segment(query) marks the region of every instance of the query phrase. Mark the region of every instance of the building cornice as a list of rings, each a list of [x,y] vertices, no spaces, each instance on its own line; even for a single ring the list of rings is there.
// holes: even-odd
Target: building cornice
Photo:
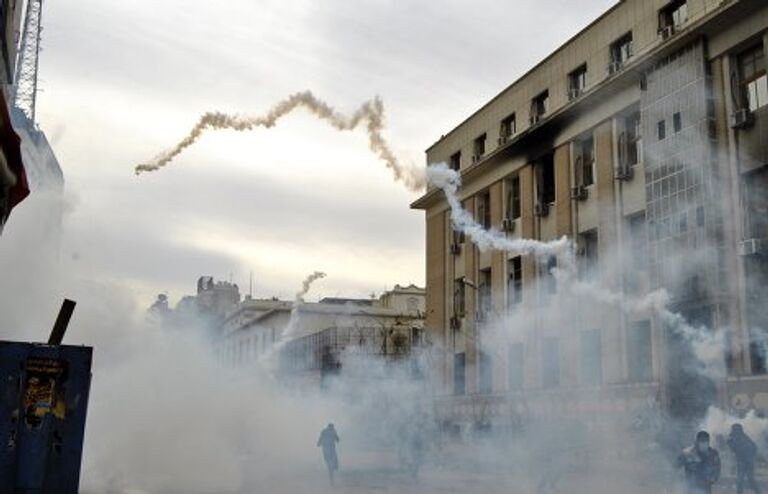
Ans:
[[[539,141],[545,141],[542,136],[548,137],[570,118],[579,114],[589,107],[599,98],[604,98],[607,94],[637,83],[644,72],[650,69],[660,60],[669,56],[702,35],[708,34],[709,29],[727,20],[723,17],[723,13],[735,11],[737,7],[741,7],[741,11],[736,11],[736,15],[761,7],[760,2],[746,0],[725,0],[718,8],[687,24],[671,39],[664,41],[660,40],[648,47],[645,51],[635,54],[622,70],[593,86],[577,99],[569,102],[543,118],[540,122],[521,131],[507,142],[486,154],[481,160],[460,171],[463,185],[471,184],[476,178],[484,175],[490,167],[510,156],[523,153],[533,147]],[[412,209],[426,210],[445,202],[441,189],[433,188],[409,205]],[[489,106],[526,76],[523,76],[451,131],[452,133],[462,127],[478,113]],[[575,37],[577,37],[619,6],[620,2]],[[574,37],[526,74],[530,73],[572,41]]]

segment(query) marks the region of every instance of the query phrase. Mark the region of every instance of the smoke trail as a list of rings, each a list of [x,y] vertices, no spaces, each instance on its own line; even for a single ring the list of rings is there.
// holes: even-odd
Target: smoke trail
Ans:
[[[569,243],[565,238],[549,243],[526,239],[510,239],[498,231],[486,230],[462,207],[458,194],[461,182],[459,173],[442,163],[423,168],[404,164],[398,160],[382,133],[384,128],[384,109],[382,100],[377,97],[364,103],[350,116],[343,115],[309,91],[304,91],[292,95],[278,103],[263,116],[245,116],[214,112],[204,113],[187,136],[175,146],[148,162],[135,167],[135,174],[158,170],[168,164],[185,149],[193,144],[209,129],[231,129],[239,131],[253,130],[258,127],[271,128],[283,117],[300,107],[305,107],[316,117],[327,122],[338,131],[352,131],[364,122],[369,141],[369,149],[381,159],[393,171],[396,180],[401,182],[410,190],[416,192],[420,191],[429,183],[443,191],[451,207],[451,216],[454,227],[466,233],[481,250],[493,249],[542,256],[559,255],[568,248]]]
[[[465,210],[462,206],[458,194],[461,184],[461,179],[458,172],[450,168],[444,162],[427,167],[426,173],[428,182],[443,191],[451,209],[451,221],[456,229],[465,233],[482,252],[491,249],[543,257],[564,255],[570,248],[570,243],[566,237],[550,242],[544,242],[532,239],[508,238],[505,234],[493,229],[487,230],[475,220],[471,213]]]
[[[314,282],[325,277],[325,273],[319,271],[315,271],[306,278],[302,283],[302,289],[296,293],[289,320],[282,334],[280,341],[286,341],[293,337],[298,330],[299,315],[299,308],[304,301],[303,297],[307,294]]]
[[[264,116],[247,116],[228,114],[220,112],[210,112],[203,114],[187,136],[174,146],[147,163],[140,164],[134,168],[137,175],[149,171],[155,171],[165,166],[185,149],[193,144],[209,129],[231,129],[239,131],[253,130],[259,127],[270,128],[276,125],[277,121],[300,107],[308,109],[315,117],[327,122],[338,131],[351,131],[364,123],[369,141],[369,149],[386,163],[387,167],[393,171],[396,180],[402,182],[410,191],[420,191],[426,184],[423,170],[411,165],[405,165],[398,160],[387,141],[382,134],[384,127],[384,108],[381,99],[377,97],[362,104],[355,112],[348,116],[341,114],[327,103],[319,99],[311,91],[303,91],[292,95],[273,106]]]

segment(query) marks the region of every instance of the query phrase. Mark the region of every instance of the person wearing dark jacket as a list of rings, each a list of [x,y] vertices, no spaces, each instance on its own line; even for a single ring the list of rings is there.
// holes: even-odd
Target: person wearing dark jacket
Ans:
[[[340,467],[336,450],[336,445],[340,440],[333,424],[331,423],[324,429],[323,429],[317,442],[317,447],[322,447],[323,455],[329,474],[329,478],[331,485],[334,485],[334,473]]]
[[[758,494],[762,494],[754,478],[754,470],[755,460],[757,456],[757,447],[753,440],[744,432],[742,425],[737,423],[732,426],[727,442],[736,459],[737,469],[737,493],[742,494],[746,486]]]
[[[710,437],[708,433],[704,431],[699,431],[696,436],[696,443],[692,446],[685,449],[680,455],[677,460],[677,466],[684,469],[687,491],[688,494],[711,494],[713,485],[719,480],[721,468],[721,464],[718,451],[710,447]]]

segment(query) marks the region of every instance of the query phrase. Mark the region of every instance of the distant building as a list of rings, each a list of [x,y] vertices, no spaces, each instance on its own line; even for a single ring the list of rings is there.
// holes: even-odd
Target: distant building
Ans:
[[[238,285],[229,282],[217,281],[212,276],[201,276],[197,283],[197,294],[193,296],[183,296],[174,308],[170,308],[167,295],[161,293],[147,312],[148,318],[154,322],[177,328],[198,327],[204,327],[213,330],[219,327],[225,319],[226,314],[236,308],[240,302],[240,295]]]
[[[279,354],[279,368],[283,374],[302,375],[309,379],[320,379],[329,370],[337,371],[343,359],[343,353],[364,351],[368,355],[379,357],[381,361],[396,360],[410,354],[413,348],[424,343],[423,323],[425,304],[425,290],[415,286],[402,287],[398,285],[377,299],[324,298],[315,303],[302,303],[299,308],[296,334],[281,343]],[[217,349],[220,361],[226,365],[243,366],[254,363],[275,347],[280,340],[291,318],[292,302],[277,300],[254,300],[246,299],[228,314],[221,329],[221,337]]]
[[[197,285],[197,304],[199,308],[218,317],[222,317],[240,302],[240,295],[238,285],[228,282],[220,281],[216,281],[210,276],[203,276],[199,278]]]

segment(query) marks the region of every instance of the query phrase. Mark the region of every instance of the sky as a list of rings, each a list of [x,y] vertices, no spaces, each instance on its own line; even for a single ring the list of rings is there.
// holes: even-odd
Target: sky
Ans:
[[[424,284],[424,214],[408,207],[417,196],[392,180],[391,173],[369,152],[362,132],[338,133],[298,111],[272,129],[244,133],[213,131],[160,172],[135,176],[132,168],[177,142],[204,111],[215,110],[259,114],[290,93],[308,89],[346,113],[377,94],[385,101],[388,137],[402,161],[423,164],[425,149],[612,5],[614,0],[415,1],[375,0],[342,1],[278,0],[162,0],[80,0],[73,2],[45,2],[37,120],[50,139],[65,173],[68,206],[64,218],[60,257],[82,276],[121,284],[147,306],[158,293],[167,293],[172,302],[193,291],[200,274],[235,281],[246,294],[252,271],[254,296],[292,298],[306,274],[319,269],[329,275],[318,284],[316,295],[362,297],[402,284]],[[14,238],[13,215],[3,237]]]

